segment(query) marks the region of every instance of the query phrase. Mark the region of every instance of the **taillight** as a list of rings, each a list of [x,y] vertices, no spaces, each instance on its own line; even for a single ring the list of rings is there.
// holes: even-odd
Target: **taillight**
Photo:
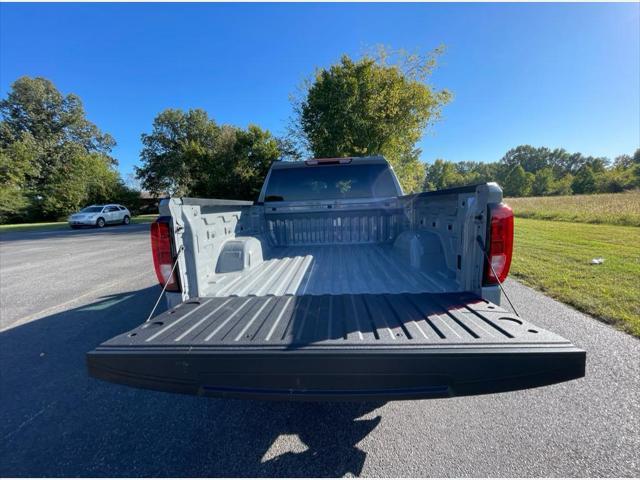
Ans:
[[[161,217],[151,224],[151,242],[154,266],[157,278],[162,287],[166,285],[166,291],[180,291],[176,273],[177,269],[172,272],[173,265],[175,261],[171,246],[170,218],[166,217]]]
[[[485,284],[494,284],[501,283],[507,278],[509,271],[512,257],[513,245],[514,222],[513,211],[508,205],[501,203],[490,209],[490,224],[488,230],[488,261],[485,265],[484,280]]]

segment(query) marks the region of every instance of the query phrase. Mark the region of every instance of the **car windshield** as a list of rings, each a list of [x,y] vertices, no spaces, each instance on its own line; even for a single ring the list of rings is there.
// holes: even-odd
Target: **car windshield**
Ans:
[[[80,212],[83,213],[98,213],[102,211],[103,207],[95,206],[90,206],[92,207],[87,207],[81,210]]]
[[[328,199],[372,198],[397,196],[398,192],[389,167],[381,164],[365,164],[363,165],[339,165],[276,169],[272,170],[265,195],[265,201],[298,201]]]

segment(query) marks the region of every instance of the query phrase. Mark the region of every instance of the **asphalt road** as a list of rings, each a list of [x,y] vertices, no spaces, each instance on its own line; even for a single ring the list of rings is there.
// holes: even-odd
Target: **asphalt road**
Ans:
[[[84,353],[109,338],[142,323],[159,293],[152,270],[147,224],[97,230],[14,233],[0,235],[0,476],[548,476],[640,476],[640,341],[512,281],[507,286],[521,315],[567,338],[588,352],[586,378],[553,386],[511,393],[462,398],[370,404],[308,404],[209,399],[139,390],[100,382],[86,376]]]

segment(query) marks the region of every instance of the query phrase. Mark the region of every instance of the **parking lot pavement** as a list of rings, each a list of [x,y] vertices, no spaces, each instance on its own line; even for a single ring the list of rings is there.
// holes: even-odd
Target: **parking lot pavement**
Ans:
[[[143,322],[159,294],[152,270],[147,225],[103,229],[0,235],[1,330],[0,335],[0,476],[444,476],[640,476],[640,341],[512,281],[506,285],[521,316],[568,338],[587,351],[587,373],[584,379],[526,391],[473,397],[378,404],[284,403],[209,399],[131,389],[88,378],[83,354],[103,341]]]
[[[148,237],[149,225],[141,225],[111,226],[101,229],[64,229],[45,231],[10,232],[0,234],[0,330],[12,325],[18,324],[95,299],[102,295],[123,291],[143,281],[146,287],[155,284]]]

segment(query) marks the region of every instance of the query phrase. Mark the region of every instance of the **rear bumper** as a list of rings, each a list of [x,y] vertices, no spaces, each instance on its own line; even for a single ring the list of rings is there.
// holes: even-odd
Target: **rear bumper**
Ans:
[[[552,384],[583,377],[585,372],[585,352],[572,346],[538,346],[516,347],[430,348],[394,350],[333,349],[329,350],[261,351],[206,349],[155,348],[148,350],[119,348],[111,349],[99,348],[87,354],[87,362],[90,375],[99,379],[140,388],[204,396],[280,400],[363,400],[393,400],[437,398],[503,392]]]

